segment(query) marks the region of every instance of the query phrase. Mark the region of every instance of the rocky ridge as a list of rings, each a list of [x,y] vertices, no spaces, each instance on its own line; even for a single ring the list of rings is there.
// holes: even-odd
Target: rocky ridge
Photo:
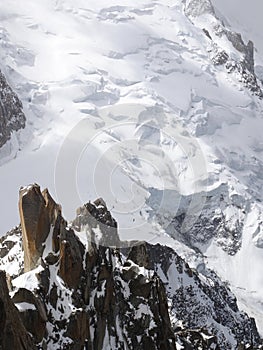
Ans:
[[[1,253],[0,266],[8,271],[9,298],[5,274],[1,272],[1,302],[4,306],[0,323],[1,327],[0,348],[8,350],[6,339],[16,344],[15,349],[33,348],[45,349],[226,349],[259,348],[261,343],[254,320],[238,309],[235,297],[214,273],[204,268],[198,272],[190,268],[186,262],[172,249],[161,245],[152,245],[145,242],[120,242],[117,231],[117,224],[111,215],[102,199],[86,204],[77,211],[77,217],[70,225],[62,218],[60,206],[55,203],[47,190],[41,191],[37,184],[20,189],[19,207],[22,225],[11,231],[0,241]],[[13,327],[20,330],[15,335],[7,330]]]
[[[0,70],[0,149],[11,137],[12,133],[21,129],[25,127],[25,123],[26,119],[24,114],[22,110],[22,104],[18,97],[8,84],[4,75]]]
[[[201,251],[213,238],[217,245],[230,255],[235,255],[241,247],[242,235],[246,219],[246,213],[252,208],[248,199],[229,189],[228,184],[223,184],[212,190],[202,193],[203,206],[200,212],[193,210],[191,214],[187,212],[193,196],[180,196],[178,192],[174,191],[170,191],[165,194],[171,203],[176,203],[180,197],[180,204],[175,216],[173,209],[165,206],[158,214],[157,218],[162,226],[171,236],[187,245],[197,251]],[[146,202],[154,213],[156,207],[160,206],[160,202],[164,193],[156,189],[151,189],[151,195]]]
[[[263,97],[262,84],[255,74],[254,59],[254,45],[252,41],[245,44],[240,33],[237,33],[227,28],[224,23],[216,14],[216,12],[210,0],[185,0],[185,13],[196,26],[201,28],[209,40],[210,42],[210,49],[209,49],[211,60],[215,66],[221,65],[224,66],[228,73],[236,73],[239,81],[243,83],[246,87],[261,98]],[[226,49],[225,40],[229,41],[230,45],[230,49]],[[222,39],[224,39],[224,43],[222,46]]]

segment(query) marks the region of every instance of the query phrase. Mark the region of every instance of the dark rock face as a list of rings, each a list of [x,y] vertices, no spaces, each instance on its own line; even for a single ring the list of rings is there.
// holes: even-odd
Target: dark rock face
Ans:
[[[159,245],[154,246],[144,242],[131,242],[123,248],[117,232],[117,224],[102,200],[87,204],[78,210],[76,219],[70,227],[62,217],[60,208],[45,190],[41,193],[39,186],[34,185],[23,189],[20,193],[20,209],[22,225],[23,249],[28,251],[24,261],[34,262],[27,271],[26,278],[30,283],[20,286],[24,278],[21,266],[13,272],[20,282],[13,282],[12,301],[9,297],[4,274],[0,275],[0,285],[5,285],[0,291],[0,345],[0,349],[52,349],[126,350],[130,349],[139,350],[144,349],[159,350],[194,349],[214,350],[233,349],[243,342],[256,346],[261,343],[253,320],[238,310],[235,298],[216,276],[209,271],[201,279],[197,272],[193,270],[170,248]],[[16,232],[11,232],[0,243],[6,248],[13,239],[10,252],[2,254],[4,259],[11,256],[11,252],[21,250],[15,235],[21,234],[21,229],[17,228]],[[7,319],[17,322],[16,333],[3,340],[7,330]],[[29,244],[30,240],[39,243],[33,246]],[[104,244],[111,243],[111,247]]]
[[[32,308],[26,309],[20,312],[20,317],[26,329],[29,333],[33,335],[35,343],[39,343],[43,338],[46,332],[46,325],[47,317],[45,307],[41,299],[40,299],[31,292],[24,288],[20,288],[15,294],[11,300],[15,303],[27,303],[34,306]]]
[[[73,230],[68,230],[65,227],[60,236],[60,240],[59,261],[60,259],[59,268],[59,276],[62,278],[69,288],[77,288],[80,282],[80,279],[83,274],[83,269],[82,265],[83,261],[84,253],[85,250],[84,247],[75,235]]]
[[[145,243],[142,245],[134,245],[128,252],[127,248],[125,254],[137,264],[148,268],[155,271],[159,276],[163,276],[162,281],[166,288],[167,295],[168,299],[171,303],[170,312],[176,320],[182,320],[186,326],[184,330],[180,326],[174,334],[180,338],[181,334],[185,334],[191,330],[191,336],[195,336],[197,340],[196,344],[204,346],[207,339],[193,330],[202,329],[210,332],[209,339],[217,344],[218,349],[232,349],[234,345],[241,344],[242,342],[256,344],[260,343],[260,338],[256,328],[254,320],[239,311],[235,297],[230,291],[219,279],[216,274],[207,270],[200,280],[198,273],[190,268],[186,262],[182,259],[170,247]],[[236,338],[237,344],[234,343]],[[211,336],[212,333],[216,337]]]
[[[0,70],[0,147],[2,147],[10,138],[13,131],[17,131],[25,127],[25,120],[26,122],[25,116],[22,110],[22,104],[15,93],[12,90],[8,84],[4,76]]]
[[[0,271],[0,349],[6,349],[29,350],[36,349],[31,338],[25,328],[23,324],[18,311],[9,297],[6,279],[6,274],[2,271]]]

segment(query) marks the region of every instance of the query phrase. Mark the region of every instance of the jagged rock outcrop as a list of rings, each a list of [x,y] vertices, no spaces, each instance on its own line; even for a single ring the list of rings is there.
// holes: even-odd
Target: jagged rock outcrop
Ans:
[[[47,191],[41,192],[39,186],[33,185],[20,190],[20,209],[23,238],[23,245],[25,252],[25,271],[29,272],[33,269],[39,267],[41,271],[37,271],[38,288],[26,293],[24,289],[19,288],[14,297],[14,302],[21,302],[21,298],[30,305],[34,305],[34,309],[30,308],[23,310],[22,318],[28,331],[32,334],[37,343],[47,344],[48,348],[62,348],[77,349],[82,349],[84,345],[91,349],[105,349],[107,341],[112,349],[119,348],[126,348],[125,344],[134,349],[138,349],[147,344],[154,349],[175,349],[175,342],[169,316],[165,291],[161,281],[157,275],[146,276],[138,270],[134,276],[129,274],[129,265],[125,266],[121,255],[116,247],[120,245],[117,229],[117,223],[112,217],[103,200],[97,200],[94,204],[88,203],[78,210],[78,214],[72,228],[68,227],[66,222],[61,215],[60,209],[49,196]],[[149,309],[150,315],[134,320],[140,304],[142,308]],[[42,301],[46,310],[37,316],[40,304],[35,301]],[[36,334],[35,324],[40,328],[39,334]],[[158,308],[153,300],[159,300]],[[31,240],[38,242],[32,247]],[[74,233],[74,229],[78,230],[79,234]],[[32,325],[32,319],[36,322]]]
[[[0,244],[4,251],[1,255],[5,261],[20,267],[12,266],[10,284],[12,291],[12,301],[9,297],[6,283],[1,295],[14,314],[20,312],[18,334],[19,339],[25,339],[39,349],[87,349],[91,350],[122,349],[149,349],[156,350],[193,349],[213,350],[233,349],[244,342],[252,345],[256,348],[261,343],[254,321],[245,314],[239,311],[234,297],[216,275],[209,271],[201,276],[187,265],[171,248],[140,242],[127,242],[123,245],[118,236],[116,222],[101,199],[93,203],[88,203],[77,211],[77,217],[70,226],[63,218],[60,208],[52,199],[46,190],[41,193],[39,185],[32,185],[20,190],[20,208],[22,227],[18,227],[3,238]],[[27,253],[23,256],[28,269],[24,272],[19,260],[14,260],[13,255],[23,255],[18,235],[23,238],[23,246]],[[5,322],[0,321],[0,334],[5,327]],[[28,243],[33,240],[39,243],[34,245]],[[8,251],[9,242],[14,242]],[[5,314],[0,318],[5,321]],[[1,349],[10,349],[5,346]]]
[[[77,209],[77,218],[73,221],[73,225],[77,231],[88,230],[91,235],[90,239],[95,242],[102,246],[113,247],[118,247],[120,244],[120,240],[117,231],[117,223],[115,219],[111,215],[107,208],[105,203],[100,197],[93,204],[89,202],[82,207]]]
[[[29,334],[26,330],[21,319],[18,311],[11,300],[8,293],[8,289],[6,279],[6,275],[4,271],[0,271],[0,349],[5,350],[9,349],[24,350],[31,350],[35,349],[33,342]]]
[[[201,279],[198,273],[189,267],[187,263],[176,254],[173,249],[160,245],[153,245],[146,243],[140,245],[135,244],[130,250],[126,248],[124,252],[132,260],[138,265],[154,271],[160,276],[162,276],[162,281],[166,288],[167,296],[170,303],[170,312],[174,320],[182,320],[188,330],[194,330],[198,329],[209,330],[211,339],[213,334],[217,337],[217,341],[212,340],[217,343],[219,349],[231,349],[243,342],[253,344],[257,344],[261,341],[256,328],[255,321],[239,311],[235,297],[226,286],[219,279],[214,273],[209,270],[203,270]],[[179,327],[178,334],[185,331]],[[203,341],[201,336],[198,341]],[[177,327],[175,322],[173,327]]]
[[[12,132],[17,131],[25,127],[25,120],[26,122],[25,116],[22,110],[22,104],[20,100],[19,100],[17,96],[8,84],[5,77],[0,70],[0,148],[10,139]]]
[[[41,193],[39,185],[33,185],[29,187],[20,189],[19,198],[19,208],[23,238],[24,258],[24,267],[25,273],[36,267],[37,264],[42,255],[44,247],[43,245],[50,231],[52,225],[54,225],[56,219],[60,212],[60,208],[54,201],[49,194],[47,190],[45,190]]]
[[[228,30],[224,30],[224,33],[235,49],[244,54],[244,59],[243,63],[245,68],[247,68],[249,72],[253,74],[254,72],[254,46],[253,42],[249,40],[247,44],[247,46],[244,42],[240,33],[238,33]]]

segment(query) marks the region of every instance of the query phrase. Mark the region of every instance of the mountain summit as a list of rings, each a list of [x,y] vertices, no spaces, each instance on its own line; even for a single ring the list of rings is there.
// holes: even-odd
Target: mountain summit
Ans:
[[[160,245],[152,245],[146,242],[120,242],[117,231],[117,224],[108,210],[104,201],[100,199],[93,203],[87,203],[77,211],[77,216],[72,224],[67,224],[61,213],[61,207],[55,203],[46,189],[42,193],[39,186],[35,184],[20,189],[19,205],[21,224],[2,238],[0,243],[1,253],[0,266],[6,268],[7,274],[1,271],[0,278],[1,289],[0,300],[1,304],[0,341],[1,349],[93,349],[213,349],[242,348],[242,344],[248,349],[258,349],[261,343],[254,320],[238,310],[235,297],[213,272],[206,270],[201,274],[194,270],[171,248]]]

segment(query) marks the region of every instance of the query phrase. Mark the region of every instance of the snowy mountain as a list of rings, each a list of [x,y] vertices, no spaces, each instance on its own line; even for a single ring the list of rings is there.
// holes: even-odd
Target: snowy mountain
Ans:
[[[9,271],[8,280],[10,299],[5,274],[0,274],[1,292],[1,329],[0,346],[4,349],[142,349],[235,349],[244,346],[251,349],[258,349],[262,343],[256,328],[254,320],[238,310],[236,299],[225,284],[211,271],[195,272],[172,248],[137,241],[121,242],[117,232],[117,223],[112,217],[102,199],[86,204],[78,210],[77,217],[69,227],[61,214],[61,207],[55,203],[46,189],[41,193],[39,185],[32,185],[20,189],[19,210],[22,224],[2,238],[0,266]]]
[[[195,269],[206,276],[207,267],[215,271],[236,295],[239,308],[255,319],[259,332],[263,335],[263,284],[261,268],[263,261],[262,171],[263,167],[262,147],[262,97],[263,63],[260,49],[255,48],[245,28],[240,35],[235,29],[243,30],[242,23],[235,23],[224,12],[223,1],[219,11],[209,0],[161,1],[107,1],[57,0],[29,0],[26,6],[13,0],[6,0],[0,7],[0,68],[12,92],[23,103],[23,113],[19,101],[14,97],[20,123],[8,131],[0,116],[1,134],[7,135],[5,145],[0,148],[0,188],[4,201],[1,220],[2,236],[19,221],[17,210],[17,190],[22,184],[38,182],[49,188],[63,208],[67,219],[74,219],[75,209],[90,200],[102,197],[118,223],[121,241],[143,240],[149,243],[169,246]],[[189,312],[187,321],[191,327],[202,327],[198,324]],[[12,274],[12,266],[3,258],[2,267]],[[208,310],[214,301],[210,294],[205,301]],[[1,106],[4,105],[3,92],[1,88]],[[21,248],[19,242],[15,247],[17,253]],[[15,257],[21,262],[20,254]],[[198,320],[203,322],[208,316]]]

